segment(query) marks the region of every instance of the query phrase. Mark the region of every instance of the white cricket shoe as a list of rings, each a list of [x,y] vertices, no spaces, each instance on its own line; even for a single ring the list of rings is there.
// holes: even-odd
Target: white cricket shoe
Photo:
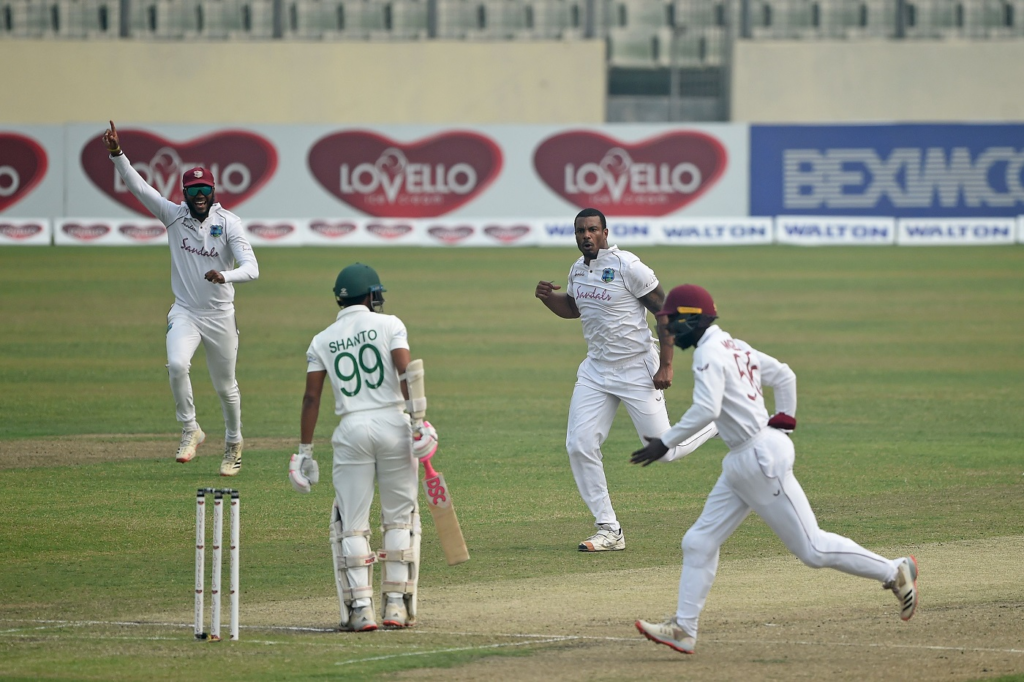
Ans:
[[[176,455],[176,461],[180,463],[186,463],[195,457],[198,446],[205,441],[205,433],[199,428],[192,430],[187,430],[183,429],[178,449]]]
[[[385,604],[383,615],[382,624],[387,627],[401,628],[408,627],[412,625],[409,618],[407,609],[404,600],[393,601],[389,599]]]
[[[918,602],[918,592],[916,586],[918,571],[916,560],[913,556],[900,558],[897,568],[897,572],[894,579],[883,584],[883,588],[891,590],[896,596],[900,603],[900,616],[902,620],[907,621],[914,615]]]
[[[226,442],[225,451],[220,468],[220,476],[234,476],[240,472],[243,446],[243,441],[241,440],[235,443]]]
[[[650,623],[642,620],[635,621],[635,626],[642,635],[653,642],[665,645],[680,653],[689,654],[694,653],[695,645],[695,638],[687,634],[677,623],[674,616],[667,621],[659,624]]]
[[[373,631],[378,629],[374,616],[372,604],[362,607],[350,608],[348,623],[340,625],[342,630],[353,632],[364,632]]]
[[[610,526],[605,524],[600,524],[597,532],[578,545],[578,550],[582,552],[594,552],[624,550],[625,546],[624,536],[622,529],[614,529]]]

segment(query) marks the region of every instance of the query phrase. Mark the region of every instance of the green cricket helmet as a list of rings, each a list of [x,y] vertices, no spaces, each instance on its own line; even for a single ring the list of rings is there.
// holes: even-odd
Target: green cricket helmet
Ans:
[[[356,302],[360,302],[368,293],[371,297],[371,307],[374,312],[382,312],[384,301],[383,292],[387,290],[382,286],[377,272],[370,266],[360,263],[356,263],[346,267],[338,274],[333,291],[339,305],[350,305]]]
[[[665,326],[674,338],[674,344],[682,349],[695,346],[709,326],[717,319],[717,311],[711,295],[703,288],[697,285],[685,284],[673,288],[666,298],[662,310],[657,313],[657,317],[665,317]]]

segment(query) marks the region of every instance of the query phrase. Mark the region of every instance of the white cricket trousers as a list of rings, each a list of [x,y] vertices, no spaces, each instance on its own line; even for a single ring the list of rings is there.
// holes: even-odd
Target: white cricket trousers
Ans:
[[[235,374],[238,345],[238,333],[234,311],[220,311],[199,314],[175,303],[168,312],[168,327],[166,336],[167,366],[170,384],[176,407],[176,417],[183,427],[193,429],[197,427],[192,386],[189,373],[192,358],[201,342],[204,346],[209,374],[214,388],[220,398],[225,424],[225,440],[232,443],[241,441],[241,420],[240,393]]]
[[[642,444],[647,445],[644,436],[656,438],[671,427],[662,390],[654,388],[653,377],[659,366],[659,352],[652,347],[649,352],[618,363],[602,363],[587,357],[580,365],[569,409],[566,447],[572,471],[581,496],[595,518],[595,526],[606,524],[618,529],[619,525],[609,496],[601,448],[608,435],[620,402],[624,403]],[[717,432],[712,424],[703,432],[676,447],[682,451],[678,456],[691,452]]]
[[[813,568],[829,567],[847,573],[883,582],[893,579],[897,563],[867,550],[848,538],[821,530],[804,492],[792,471],[795,455],[792,440],[780,431],[767,427],[738,448],[729,452],[723,460],[723,472],[710,493],[700,516],[682,539],[683,565],[680,581],[676,617],[681,628],[696,637],[699,617],[717,572],[720,547],[751,511],[756,512],[792,552],[805,564]]]
[[[410,526],[413,522],[413,514],[418,512],[418,461],[412,453],[412,428],[408,416],[398,406],[380,409],[353,412],[344,416],[332,437],[334,454],[332,477],[343,531],[370,531],[369,514],[374,495],[375,477],[380,490],[381,521],[384,526],[398,525]],[[383,540],[383,549],[398,550],[410,548],[412,534],[420,535],[421,528],[386,530]],[[342,554],[346,556],[363,556],[371,554],[368,536],[357,535],[342,538]],[[408,564],[385,562],[385,580],[403,583],[408,580],[409,572]],[[348,583],[354,588],[369,586],[370,573],[367,567],[347,568]],[[370,604],[370,599],[355,599],[352,605],[357,608]]]

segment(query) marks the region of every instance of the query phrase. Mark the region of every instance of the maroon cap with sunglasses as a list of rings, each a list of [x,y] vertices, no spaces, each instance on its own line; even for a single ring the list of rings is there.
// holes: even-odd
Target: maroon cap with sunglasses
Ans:
[[[208,169],[201,167],[196,167],[186,171],[182,177],[182,187],[187,188],[193,186],[207,186],[214,187],[215,185],[213,174]]]

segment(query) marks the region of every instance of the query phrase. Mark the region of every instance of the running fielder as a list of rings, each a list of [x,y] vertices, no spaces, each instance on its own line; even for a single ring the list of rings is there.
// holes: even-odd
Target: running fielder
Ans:
[[[243,232],[240,219],[216,202],[214,177],[206,168],[198,167],[185,171],[182,178],[183,203],[176,204],[164,198],[134,170],[121,148],[116,128],[112,120],[103,138],[116,169],[128,188],[152,214],[166,226],[171,254],[171,281],[175,301],[169,312],[166,337],[167,367],[178,420],[182,426],[181,440],[176,455],[176,462],[190,462],[206,435],[197,422],[189,371],[191,359],[201,342],[204,346],[211,380],[221,402],[225,423],[225,449],[220,469],[221,476],[235,476],[240,470],[243,444],[239,390],[235,374],[238,345],[238,332],[235,319],[233,283],[256,280],[259,275],[257,259]]]
[[[289,465],[289,479],[297,492],[307,492],[319,478],[318,466],[313,457],[313,439],[325,379],[329,377],[340,422],[333,434],[333,482],[336,494],[330,522],[330,537],[341,616],[340,630],[363,632],[378,629],[373,604],[372,570],[378,560],[383,563],[382,625],[398,628],[412,626],[415,620],[421,534],[418,510],[418,457],[430,456],[436,450],[437,434],[427,421],[413,427],[409,415],[426,413],[426,397],[410,400],[409,384],[424,380],[422,371],[406,377],[410,354],[406,328],[399,317],[383,314],[384,290],[374,269],[358,262],[340,271],[333,290],[341,309],[335,322],[313,339],[307,351],[306,387],[302,404],[300,446]],[[374,477],[379,485],[384,549],[371,551],[369,513],[374,494]]]
[[[910,620],[917,606],[917,563],[912,556],[889,560],[865,549],[848,538],[821,530],[807,499],[792,470],[795,456],[793,443],[786,434],[796,428],[796,378],[789,366],[735,338],[712,323],[718,316],[710,294],[699,286],[687,284],[671,290],[659,315],[659,328],[667,331],[681,350],[695,346],[693,358],[694,389],[693,404],[676,425],[657,438],[649,438],[646,447],[633,453],[631,461],[645,466],[660,459],[676,459],[670,448],[714,422],[730,450],[723,461],[723,472],[709,495],[701,515],[682,539],[683,559],[676,614],[660,625],[639,620],[634,624],[642,635],[682,653],[693,653],[698,629],[698,620],[716,573],[720,547],[752,510],[757,513],[800,560],[812,568],[828,567],[880,582],[899,599],[901,619]],[[769,419],[762,392],[763,384],[773,388],[777,413]]]
[[[559,286],[545,280],[538,283],[535,294],[554,314],[567,319],[581,318],[588,354],[579,367],[569,411],[566,445],[571,468],[580,493],[593,515],[597,532],[579,544],[578,551],[593,552],[625,549],[624,535],[611,503],[603,467],[601,446],[607,437],[620,401],[624,403],[639,436],[666,431],[670,425],[662,390],[671,386],[673,349],[671,340],[660,339],[660,355],[647,321],[647,312],[660,312],[665,295],[654,272],[631,253],[609,245],[606,218],[598,209],[586,208],[575,217],[575,238],[582,256],[571,266],[566,293],[558,293]],[[676,447],[677,456],[687,455],[717,433],[715,424],[709,424]]]

